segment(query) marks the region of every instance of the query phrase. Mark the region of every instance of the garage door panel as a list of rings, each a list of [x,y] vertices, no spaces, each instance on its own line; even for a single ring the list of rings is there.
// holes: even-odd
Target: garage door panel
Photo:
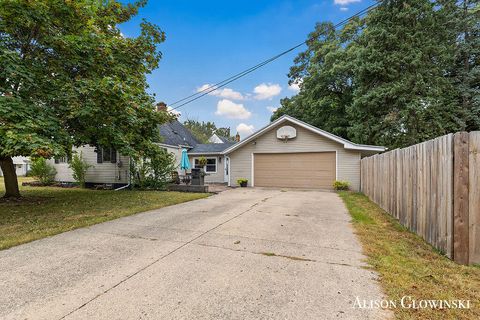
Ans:
[[[275,187],[290,187],[331,189],[335,176],[336,165],[335,162],[335,152],[320,152],[316,153],[288,153],[266,154],[254,154],[254,182],[256,186]]]

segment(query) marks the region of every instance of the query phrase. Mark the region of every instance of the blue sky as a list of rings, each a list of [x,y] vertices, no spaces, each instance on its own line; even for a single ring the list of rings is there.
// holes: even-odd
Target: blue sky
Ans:
[[[151,93],[155,93],[157,101],[164,101],[168,104],[192,94],[204,85],[216,83],[256,64],[305,40],[309,32],[313,30],[316,22],[325,21],[338,22],[371,4],[373,0],[281,0],[213,1],[150,0],[146,7],[142,8],[138,16],[119,27],[125,36],[136,36],[139,31],[139,24],[143,18],[158,25],[166,34],[166,41],[159,46],[163,56],[158,69],[148,76]],[[272,108],[278,107],[281,98],[295,94],[294,88],[289,88],[287,74],[295,56],[305,48],[303,47],[228,85],[214,94],[206,96],[180,108],[181,116],[180,120],[190,119],[215,122],[218,127],[230,126],[234,135],[238,129],[242,137],[268,124]]]

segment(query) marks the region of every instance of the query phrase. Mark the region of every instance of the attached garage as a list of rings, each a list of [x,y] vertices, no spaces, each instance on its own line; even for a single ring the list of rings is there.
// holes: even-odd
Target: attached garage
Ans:
[[[314,188],[325,189],[331,189],[332,185],[336,178],[336,152],[303,152],[301,153],[259,153],[254,154],[254,174],[255,186],[268,187]]]
[[[349,181],[352,190],[359,190],[360,182],[360,161],[363,156],[368,156],[384,151],[384,147],[357,144],[332,134],[287,115],[284,115],[252,135],[228,148],[221,153],[226,157],[225,178],[229,186],[237,186],[237,179],[247,179],[249,187],[284,187],[301,188],[332,189],[332,185],[335,180]]]

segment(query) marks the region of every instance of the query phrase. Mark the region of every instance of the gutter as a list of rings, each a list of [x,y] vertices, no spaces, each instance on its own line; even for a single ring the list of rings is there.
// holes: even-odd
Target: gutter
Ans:
[[[130,173],[129,171],[128,177],[129,175],[128,184],[119,188],[113,190],[116,191],[117,191],[125,189],[130,187],[131,185],[131,171]],[[130,162],[132,161],[131,157],[129,157],[129,165],[130,167]],[[130,168],[129,170],[130,171]]]

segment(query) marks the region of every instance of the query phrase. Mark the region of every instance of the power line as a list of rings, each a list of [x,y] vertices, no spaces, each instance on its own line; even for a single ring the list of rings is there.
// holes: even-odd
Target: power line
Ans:
[[[200,98],[246,75],[264,66],[269,63],[294,50],[308,43],[309,39],[304,41],[274,56],[256,65],[219,82],[201,90],[193,94],[181,99],[176,101],[168,106],[173,106],[179,103],[182,103],[170,110],[175,110]],[[358,17],[367,13],[376,7],[379,3],[375,3],[360,11],[334,25],[334,29],[344,25],[351,20],[356,17]]]

